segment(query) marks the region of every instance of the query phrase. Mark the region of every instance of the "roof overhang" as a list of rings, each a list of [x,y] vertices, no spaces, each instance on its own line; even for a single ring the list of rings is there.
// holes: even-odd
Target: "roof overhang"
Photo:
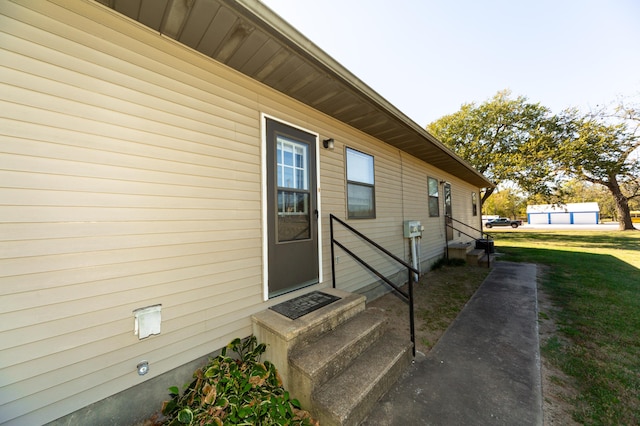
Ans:
[[[272,88],[312,107],[330,116],[478,187],[494,187],[493,183],[342,66],[258,0],[157,0],[152,2],[141,0],[94,0],[115,10]]]

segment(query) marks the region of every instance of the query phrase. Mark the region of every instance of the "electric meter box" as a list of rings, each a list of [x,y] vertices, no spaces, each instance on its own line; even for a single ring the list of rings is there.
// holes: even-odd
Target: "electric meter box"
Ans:
[[[410,221],[404,221],[404,237],[407,238],[417,237],[421,237],[423,228],[420,221],[408,220]]]

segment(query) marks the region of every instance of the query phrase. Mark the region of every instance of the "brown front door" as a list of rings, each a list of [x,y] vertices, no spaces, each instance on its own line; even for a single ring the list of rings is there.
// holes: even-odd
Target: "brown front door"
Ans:
[[[266,129],[268,252],[268,290],[270,298],[318,282],[319,273],[318,256],[316,158],[316,136],[276,121],[267,119]]]

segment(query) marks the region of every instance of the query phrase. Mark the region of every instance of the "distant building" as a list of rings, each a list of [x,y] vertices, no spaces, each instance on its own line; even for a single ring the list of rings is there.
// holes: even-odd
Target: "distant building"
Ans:
[[[550,204],[538,205],[533,205],[527,206],[527,222],[530,224],[595,224],[599,223],[599,207],[597,202],[588,202],[586,203]]]

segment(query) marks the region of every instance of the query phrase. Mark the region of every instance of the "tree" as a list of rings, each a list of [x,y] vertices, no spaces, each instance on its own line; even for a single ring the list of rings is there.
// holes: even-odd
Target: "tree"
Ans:
[[[600,209],[600,217],[605,217],[612,218],[617,217],[615,213],[615,202],[609,190],[601,185],[594,184],[590,182],[574,178],[561,185],[559,198],[565,203],[597,202]]]
[[[561,204],[572,203],[597,202],[600,207],[600,218],[617,218],[615,204],[613,197],[608,189],[600,185],[575,178],[572,178],[560,184],[556,190],[549,193],[544,193],[530,194],[526,202],[528,205],[543,204]]]
[[[558,115],[553,115],[548,108],[527,101],[525,97],[510,99],[510,91],[502,91],[479,106],[473,103],[463,105],[458,112],[441,118],[427,126],[428,130],[479,171],[499,185],[506,182],[515,183],[525,194],[534,194],[560,202],[566,202],[560,187],[562,183],[574,178],[603,186],[612,194],[621,230],[635,229],[631,220],[629,203],[634,204],[640,197],[640,105],[635,103],[627,104],[621,101],[613,108],[604,108],[584,115],[575,109],[565,111]],[[488,188],[482,196],[483,205],[493,192],[494,188]]]
[[[582,114],[575,110],[567,110],[559,117],[566,136],[561,140],[556,139],[548,148],[547,155],[552,156],[559,172],[603,186],[610,191],[614,199],[621,230],[631,230],[635,229],[631,219],[629,204],[630,200],[640,197],[640,158],[638,157],[640,149],[640,109],[636,107],[626,107],[621,103],[612,112],[602,109],[594,113]]]
[[[496,191],[483,205],[482,211],[483,215],[497,215],[503,217],[508,217],[514,219],[526,215],[526,200],[513,189],[509,188]]]
[[[555,136],[555,118],[547,108],[535,103],[528,102],[526,98],[521,96],[515,99],[510,99],[511,91],[505,90],[498,93],[491,99],[479,105],[474,103],[464,104],[458,112],[443,117],[428,125],[427,130],[497,185],[509,181],[514,182],[524,191],[535,192],[552,172],[550,161],[538,150],[536,146],[549,146],[548,138]],[[482,196],[483,204],[495,189],[489,187]]]

